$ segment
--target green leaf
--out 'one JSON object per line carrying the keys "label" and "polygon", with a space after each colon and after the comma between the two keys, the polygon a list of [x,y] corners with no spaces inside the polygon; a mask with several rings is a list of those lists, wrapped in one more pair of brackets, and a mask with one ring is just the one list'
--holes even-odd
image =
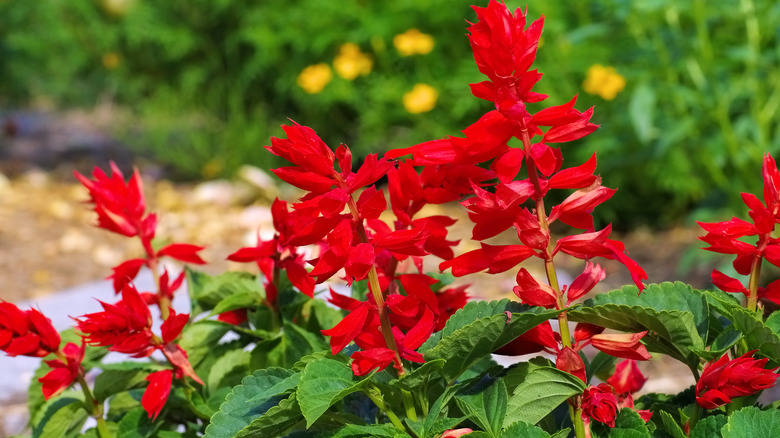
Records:
{"label": "green leaf", "polygon": [[297,325],[285,321],[281,335],[273,339],[259,342],[252,352],[252,367],[261,368],[275,366],[290,367],[303,357],[313,353],[329,350],[329,346],[323,336],[306,330]]}
{"label": "green leaf", "polygon": [[706,360],[712,360],[718,358],[724,354],[742,338],[742,333],[732,325],[730,325],[723,330],[713,341],[708,350],[692,349],[695,353]]}
{"label": "green leaf", "polygon": [[217,412],[211,418],[210,423],[206,429],[205,438],[232,438],[241,430],[248,426],[252,421],[265,413],[285,398],[284,394],[293,389],[297,384],[300,374],[281,368],[268,368],[270,369],[259,370],[243,379],[240,385],[235,386],[227,396]]}
{"label": "green leaf", "polygon": [[586,369],[588,378],[596,377],[605,382],[615,371],[615,364],[618,358],[617,358],[600,351],[588,362],[586,362]]}
{"label": "green leaf", "polygon": [[347,424],[337,430],[320,435],[317,437],[328,438],[361,438],[368,437],[385,438],[408,437],[409,435],[405,433],[401,433],[398,429],[391,424],[383,424],[363,425]]}
{"label": "green leaf", "polygon": [[348,394],[360,391],[369,383],[370,376],[356,382],[351,368],[341,361],[328,358],[323,358],[309,363],[303,371],[298,385],[297,396],[301,411],[307,422],[307,428],[311,426],[328,408]]}
{"label": "green leaf", "polygon": [[586,387],[580,379],[570,374],[552,367],[534,365],[526,362],[518,365],[508,370],[505,379],[509,388],[513,388],[508,403],[504,426],[520,421],[530,424],[535,424],[541,420],[558,406],[574,395],[582,394]]}
{"label": "green leaf", "polygon": [[780,436],[780,411],[776,410],[763,411],[754,407],[746,407],[732,414],[723,428],[721,432],[723,438],[775,438]]}
{"label": "green leaf", "polygon": [[[427,437],[431,431],[438,432],[440,429],[436,427],[439,421],[440,422],[439,416],[442,412],[446,412],[445,408],[458,391],[468,383],[466,382],[462,382],[445,388],[444,392],[440,395],[432,405],[423,423],[423,433],[422,435]],[[444,421],[449,420],[447,417]]]}
{"label": "green leaf", "polygon": [[[442,359],[447,361],[442,370],[442,374],[448,382],[452,382],[473,364],[532,328],[558,314],[559,311],[521,305],[507,300],[488,302],[470,302],[452,316],[443,330],[433,335],[421,348],[427,361]],[[509,318],[505,312],[513,312]]]}
{"label": "green leaf", "polygon": [[763,355],[767,357],[773,362],[774,366],[780,364],[780,336],[777,334],[761,320],[759,315],[744,308],[732,309],[731,319],[734,327],[742,333],[748,350],[758,350]]}
{"label": "green leaf", "polygon": [[252,292],[259,297],[264,297],[264,290],[254,275],[243,272],[226,272],[217,276],[213,276],[187,268],[185,269],[191,304],[191,315],[196,316],[213,309],[223,300],[233,295],[248,292]]}
{"label": "green leaf", "polygon": [[497,437],[500,433],[507,409],[507,403],[508,395],[506,385],[503,380],[499,378],[489,382],[481,381],[476,384],[463,389],[456,395],[455,400],[458,405],[467,417],[479,426],[492,437]]}
{"label": "green leaf", "polygon": [[659,414],[664,426],[664,429],[674,438],[687,438],[684,432],[678,423],[671,414],[666,411],[660,411]]}
{"label": "green leaf", "polygon": [[80,399],[64,397],[59,397],[55,399],[50,399],[45,407],[45,411],[41,420],[37,422],[32,434],[33,438],[58,438],[66,436],[70,432],[76,430],[80,430],[88,416],[83,403]]}
{"label": "green leaf", "polygon": [[635,411],[629,408],[624,408],[619,411],[617,416],[614,429],[604,424],[594,421],[591,426],[592,438],[650,438],[652,437],[644,421]]}
{"label": "green leaf", "polygon": [[279,436],[293,426],[301,421],[303,418],[300,407],[297,401],[296,393],[292,393],[288,398],[280,401],[278,405],[271,408],[264,414],[258,418],[254,420],[237,434],[235,438],[264,438],[268,437]]}
{"label": "green leaf", "polygon": [[163,421],[152,421],[143,407],[137,407],[126,414],[119,422],[117,426],[119,432],[116,438],[144,438],[151,437],[161,425]]}
{"label": "green leaf", "polygon": [[[242,376],[247,374],[249,363],[249,352],[239,349],[235,349],[227,352],[222,355],[214,361],[209,370],[208,378],[206,379],[207,387],[210,391],[214,391],[223,386],[223,380],[229,379],[237,374]],[[237,382],[238,378],[232,382]]]}
{"label": "green leaf", "polygon": [[711,416],[701,419],[691,431],[690,438],[722,438],[721,430],[729,420],[729,417],[722,415],[714,415],[716,416]]}
{"label": "green leaf", "polygon": [[221,322],[208,320],[201,320],[185,327],[182,333],[179,345],[187,352],[188,358],[193,367],[197,367],[200,362],[209,355],[213,346],[218,344],[219,340],[230,330],[230,326]]}
{"label": "green leaf", "polygon": [[703,350],[708,327],[708,305],[704,295],[700,292],[683,283],[675,282],[648,285],[640,295],[637,286],[629,286],[586,300],[584,306],[568,311],[570,320],[590,323],[625,332],[633,332],[650,331],[643,339],[649,350],[669,355],[685,363],[690,367],[697,366],[699,358],[693,350]]}
{"label": "green leaf", "polygon": [[156,364],[140,362],[120,362],[122,363],[108,364],[96,378],[94,386],[93,393],[97,400],[102,401],[115,394],[138,387],[145,386],[145,378],[152,372],[166,368]]}
{"label": "green leaf", "polygon": [[255,290],[244,291],[238,292],[223,299],[217,303],[210,313],[210,315],[216,315],[233,310],[253,308],[262,304],[262,296]]}
{"label": "green leaf", "polygon": [[401,378],[390,381],[390,385],[402,388],[406,390],[413,391],[419,388],[423,385],[427,383],[430,378],[440,376],[440,370],[445,365],[446,361],[442,359],[429,361],[405,375]]}
{"label": "green leaf", "polygon": [[[517,437],[528,438],[550,438],[549,434],[537,426],[520,421],[518,421],[505,428],[499,436],[501,438],[513,438]],[[567,434],[570,429],[566,429]]]}

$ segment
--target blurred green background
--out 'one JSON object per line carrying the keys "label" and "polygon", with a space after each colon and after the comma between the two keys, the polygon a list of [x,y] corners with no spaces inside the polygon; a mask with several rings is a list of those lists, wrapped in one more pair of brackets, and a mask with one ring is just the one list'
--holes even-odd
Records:
{"label": "blurred green background", "polygon": [[[358,156],[456,134],[492,107],[471,95],[467,84],[483,80],[474,63],[465,34],[468,21],[476,20],[469,4],[487,5],[487,0],[345,0],[249,1],[227,0],[0,0],[0,110],[29,108],[44,100],[59,110],[92,107],[107,100],[122,109],[113,133],[132,148],[167,166],[171,178],[186,179],[228,177],[242,164],[273,167],[272,157],[261,148],[288,118],[314,128],[332,148],[346,142]],[[594,121],[603,127],[581,142],[563,145],[567,166],[581,163],[596,149],[604,185],[621,190],[596,212],[620,229],[637,226],[666,227],[701,219],[722,218],[724,213],[742,214],[739,191],[761,192],[761,154],[780,150],[778,106],[780,102],[780,3],[770,0],[707,1],[703,0],[531,0],[507,2],[512,7],[527,5],[530,20],[545,14],[546,26],[535,67],[545,74],[537,89],[551,96],[543,105],[562,104],[579,92],[578,109],[596,105]]]}

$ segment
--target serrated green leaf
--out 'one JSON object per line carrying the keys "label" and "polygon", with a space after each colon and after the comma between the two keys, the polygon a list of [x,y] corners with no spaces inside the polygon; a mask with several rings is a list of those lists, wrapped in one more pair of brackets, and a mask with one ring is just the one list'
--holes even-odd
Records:
{"label": "serrated green leaf", "polygon": [[763,411],[754,407],[746,407],[734,413],[730,416],[726,425],[722,428],[721,433],[723,438],[773,438],[780,437],[780,411],[776,410]]}
{"label": "serrated green leaf", "polygon": [[644,421],[635,411],[629,408],[624,408],[619,411],[616,419],[614,428],[598,422],[593,422],[591,428],[592,438],[651,438],[651,434],[648,429]]}
{"label": "serrated green leaf", "polygon": [[244,378],[241,384],[234,387],[220,407],[218,412],[211,417],[210,423],[206,429],[205,438],[232,438],[240,431],[249,425],[252,421],[265,413],[285,398],[284,394],[293,389],[297,384],[300,374],[281,368],[270,368],[257,371],[251,375]]}
{"label": "serrated green leaf", "polygon": [[721,357],[725,353],[741,339],[743,334],[732,325],[725,328],[713,341],[708,350],[704,350],[692,349],[693,352],[708,361]]}
{"label": "serrated green leaf", "polygon": [[530,438],[550,438],[549,434],[540,428],[534,425],[533,425],[520,421],[511,424],[503,430],[499,436],[502,438],[513,438],[517,437]]}
{"label": "serrated green leaf", "polygon": [[[229,379],[231,375],[235,376],[237,374],[243,375],[247,374],[249,363],[249,352],[239,349],[235,349],[227,352],[216,359],[209,369],[209,373],[206,380],[208,390],[215,390],[225,385],[222,380]],[[229,381],[227,386],[231,386]],[[235,383],[237,380],[233,380]]]}
{"label": "serrated green leaf", "polygon": [[692,367],[697,365],[699,358],[692,350],[703,350],[708,326],[708,306],[707,301],[702,293],[683,283],[678,282],[648,285],[640,295],[636,286],[627,286],[622,289],[599,295],[586,301],[583,306],[572,310],[568,313],[570,320],[590,323],[625,332],[633,332],[650,331],[643,339],[649,350],[669,355]]}
{"label": "serrated green leaf", "polygon": [[118,433],[117,438],[145,438],[153,436],[157,430],[162,425],[162,421],[152,421],[143,407],[137,407],[126,414],[118,423]]}
{"label": "serrated green leaf", "polygon": [[666,411],[661,411],[657,414],[659,414],[665,429],[667,433],[673,437],[671,438],[686,438],[686,435],[680,426],[671,414]]}
{"label": "serrated green leaf", "polygon": [[236,438],[263,438],[275,436],[279,436],[293,426],[303,420],[303,416],[296,397],[296,393],[292,393],[289,397],[280,401],[278,405],[271,408],[264,414],[258,418],[254,420],[246,427],[239,432]]}
{"label": "serrated green leaf", "polygon": [[445,409],[457,392],[469,382],[462,382],[451,386],[446,387],[444,391],[431,406],[427,416],[423,422],[423,436],[428,437],[431,432],[438,432],[442,428],[436,427],[440,421],[445,421],[449,419],[439,419],[439,416]]}
{"label": "serrated green leaf", "polygon": [[317,437],[326,438],[362,438],[366,437],[387,438],[393,438],[401,436],[408,437],[409,435],[405,433],[399,434],[400,431],[391,424],[384,424],[362,425],[348,424],[332,432],[327,432]]}
{"label": "serrated green leaf", "polygon": [[773,362],[774,366],[780,364],[780,337],[769,327],[764,324],[755,313],[743,308],[732,310],[731,320],[734,327],[742,333],[748,350],[759,350],[759,353],[767,357]]}
{"label": "serrated green leaf", "polygon": [[44,407],[45,411],[42,417],[33,430],[32,438],[60,438],[65,436],[70,432],[76,430],[80,430],[88,416],[82,400],[74,398],[63,397],[59,397],[55,399],[50,399]]}
{"label": "serrated green leaf", "polygon": [[[536,307],[531,308],[507,300],[488,302],[470,302],[452,316],[443,330],[435,334],[421,348],[427,361],[442,359],[446,361],[441,373],[448,382],[452,382],[473,364],[532,328],[558,314],[558,310],[548,310]],[[512,312],[509,318],[505,312]],[[513,312],[521,309],[524,312]],[[427,351],[422,348],[427,346]]]}
{"label": "serrated green leaf", "polygon": [[716,416],[711,416],[701,419],[691,431],[690,438],[722,438],[721,430],[728,421],[729,417],[722,415],[714,415]]}
{"label": "serrated green leaf", "polygon": [[462,412],[468,416],[468,418],[479,426],[491,437],[498,437],[507,411],[507,407],[508,395],[506,385],[503,380],[499,378],[488,382],[483,381],[463,389],[455,396],[455,400]]}
{"label": "serrated green leaf", "polygon": [[521,363],[507,371],[505,378],[508,387],[514,388],[508,402],[504,426],[520,421],[530,424],[535,424],[572,396],[582,394],[586,387],[580,379],[553,367],[538,366],[528,363]]}
{"label": "serrated green leaf", "polygon": [[298,385],[297,396],[301,411],[307,422],[307,428],[311,426],[328,408],[348,394],[362,390],[369,382],[370,376],[356,381],[351,368],[341,361],[330,358],[322,358],[309,363],[303,371]]}

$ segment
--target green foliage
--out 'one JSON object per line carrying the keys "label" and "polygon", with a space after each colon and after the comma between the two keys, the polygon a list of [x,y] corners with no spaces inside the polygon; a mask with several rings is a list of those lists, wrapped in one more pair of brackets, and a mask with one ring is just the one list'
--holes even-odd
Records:
{"label": "green foliage", "polygon": [[771,410],[763,411],[753,407],[749,407],[740,410],[729,417],[728,421],[721,431],[723,438],[768,438],[780,435],[780,411],[776,410]]}

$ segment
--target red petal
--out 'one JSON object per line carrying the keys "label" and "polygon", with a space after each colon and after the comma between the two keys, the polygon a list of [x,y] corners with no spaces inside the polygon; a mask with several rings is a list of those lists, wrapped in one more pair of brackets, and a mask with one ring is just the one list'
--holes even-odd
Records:
{"label": "red petal", "polygon": [[173,374],[171,370],[161,370],[148,375],[146,379],[149,383],[142,397],[141,403],[153,422],[157,417],[164,406],[169,395],[171,387]]}
{"label": "red petal", "polygon": [[206,264],[206,262],[196,253],[204,249],[204,247],[190,244],[171,244],[164,247],[157,252],[157,257],[167,256],[187,263],[200,264]]}

